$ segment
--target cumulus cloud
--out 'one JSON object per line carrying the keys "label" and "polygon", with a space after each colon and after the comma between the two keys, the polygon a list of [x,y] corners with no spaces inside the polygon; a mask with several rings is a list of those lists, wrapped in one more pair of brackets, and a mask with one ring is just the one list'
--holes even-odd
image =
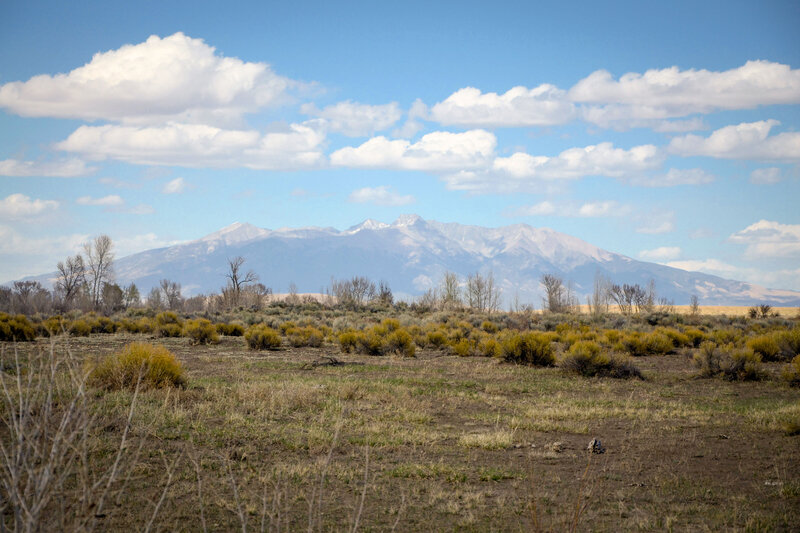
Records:
{"label": "cumulus cloud", "polygon": [[402,112],[396,102],[383,105],[371,105],[361,104],[350,101],[343,101],[319,110],[313,103],[301,105],[301,112],[307,115],[323,119],[330,130],[342,133],[347,136],[354,137],[367,136],[386,129],[394,125],[402,116]]}
{"label": "cumulus cloud", "polygon": [[24,194],[16,193],[8,196],[0,201],[0,217],[9,219],[35,216],[55,209],[59,206],[59,202],[51,200],[32,199]]}
{"label": "cumulus cloud", "polygon": [[468,87],[458,90],[443,101],[436,104],[431,109],[430,118],[442,124],[469,127],[511,127],[544,126],[563,124],[572,120],[576,115],[575,107],[567,98],[566,92],[550,84],[543,84],[535,88],[515,87],[503,94],[491,93],[482,93],[478,88]]}
{"label": "cumulus cloud", "polygon": [[90,196],[85,196],[79,197],[76,201],[77,204],[91,206],[119,206],[124,205],[124,200],[118,195],[109,195],[99,198],[94,198]]}
{"label": "cumulus cloud", "polygon": [[800,132],[787,132],[769,136],[770,129],[781,123],[775,119],[750,123],[743,123],[724,127],[713,132],[710,136],[706,138],[695,135],[689,135],[674,138],[669,144],[669,151],[675,154],[683,156],[704,156],[729,159],[780,160],[791,161],[800,161]]}
{"label": "cumulus cloud", "polygon": [[495,135],[483,130],[471,130],[463,133],[435,132],[424,135],[416,144],[406,140],[390,140],[383,136],[375,137],[356,147],[347,147],[336,151],[330,155],[331,165],[358,168],[380,168],[442,172],[486,167],[493,157],[496,144]]}
{"label": "cumulus cloud", "polygon": [[65,74],[35,76],[27,81],[10,82],[0,86],[0,107],[22,116],[115,120],[141,124],[176,120],[184,122],[227,122],[238,119],[241,115],[280,101],[294,82],[276,74],[264,63],[243,62],[239,59],[217,55],[214,47],[180,33],[163,38],[151,36],[144,42],[97,54],[85,65]]}
{"label": "cumulus cloud", "polygon": [[715,180],[715,176],[700,168],[690,169],[679,169],[671,168],[666,174],[637,176],[632,177],[628,182],[634,185],[648,187],[669,187],[683,185],[699,185],[711,183]]}
{"label": "cumulus cloud", "polygon": [[634,147],[628,150],[616,148],[610,142],[566,150],[555,156],[534,156],[520,151],[508,157],[499,157],[494,159],[491,166],[481,171],[463,171],[450,174],[444,178],[449,188],[474,192],[510,192],[522,190],[527,191],[540,189],[542,181],[557,181],[572,180],[587,176],[604,176],[618,178],[631,177],[658,167],[664,159],[663,153],[653,145],[643,145]]}
{"label": "cumulus cloud", "polygon": [[610,73],[604,70],[597,71],[580,81],[570,89],[568,95],[571,101],[592,104],[584,109],[584,119],[602,126],[607,126],[619,121],[662,119],[723,110],[749,109],[764,105],[789,104],[800,103],[800,70],[793,69],[788,65],[766,61],[749,61],[740,67],[721,72],[691,69],[682,71],[677,67],[649,70],[644,73],[627,73],[615,81]]}
{"label": "cumulus cloud", "polygon": [[406,121],[403,125],[392,132],[392,136],[398,138],[411,138],[424,128],[419,119],[426,119],[428,116],[428,107],[418,98],[412,105],[408,113],[408,117]]}
{"label": "cumulus cloud", "polygon": [[396,206],[407,205],[414,202],[415,198],[411,195],[401,195],[386,185],[372,188],[368,187],[355,190],[348,196],[348,201],[355,203],[370,203],[382,206]]}
{"label": "cumulus cloud", "polygon": [[734,243],[747,245],[746,254],[752,258],[777,257],[792,257],[800,255],[800,225],[784,224],[773,221],[761,220],[731,235],[728,240]]}
{"label": "cumulus cloud", "polygon": [[55,146],[61,150],[80,153],[92,159],[114,159],[136,164],[155,165],[172,165],[190,167],[216,167],[220,168],[243,167],[257,169],[286,169],[307,168],[322,164],[324,157],[320,149],[325,137],[319,130],[319,123],[312,121],[302,124],[292,124],[280,131],[273,131],[262,134],[254,130],[227,130],[208,125],[172,123],[162,126],[143,127],[110,125],[98,126],[81,126],[66,139]]}
{"label": "cumulus cloud", "polygon": [[774,184],[780,182],[782,178],[782,174],[781,169],[774,167],[770,167],[766,168],[761,168],[753,170],[750,175],[750,182],[756,184]]}
{"label": "cumulus cloud", "polygon": [[665,261],[677,259],[681,255],[682,251],[680,247],[660,247],[650,250],[643,250],[638,254],[640,258],[651,261]]}
{"label": "cumulus cloud", "polygon": [[539,203],[519,209],[516,213],[523,216],[555,216],[572,217],[591,218],[621,216],[628,214],[631,210],[629,206],[622,205],[615,201],[606,201],[588,202],[580,205],[572,204],[564,204],[558,205],[548,201],[544,201]]}
{"label": "cumulus cloud", "polygon": [[27,177],[75,177],[84,176],[90,174],[97,169],[88,167],[84,161],[76,158],[71,158],[52,162],[26,161],[15,159],[8,159],[0,161],[0,176]]}
{"label": "cumulus cloud", "polygon": [[715,259],[707,259],[703,260],[692,260],[670,261],[665,264],[671,267],[694,272],[703,272],[716,275],[725,276],[731,276],[740,270],[739,268]]}
{"label": "cumulus cloud", "polygon": [[181,177],[178,177],[166,183],[162,189],[162,194],[179,194],[185,191],[187,187],[187,183],[185,179]]}

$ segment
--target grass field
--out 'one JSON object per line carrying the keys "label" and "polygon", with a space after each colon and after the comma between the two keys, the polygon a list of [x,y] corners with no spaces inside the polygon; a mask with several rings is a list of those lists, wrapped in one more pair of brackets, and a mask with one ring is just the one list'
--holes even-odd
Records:
{"label": "grass field", "polygon": [[[26,361],[37,353],[72,354],[77,360],[110,355],[130,342],[144,339],[166,346],[185,365],[186,388],[145,390],[134,396],[133,391],[91,392],[89,405],[97,431],[86,446],[98,480],[118,461],[120,468],[101,514],[93,516],[89,525],[98,530],[235,530],[556,531],[685,530],[796,531],[800,515],[800,391],[778,380],[781,363],[766,363],[767,379],[750,383],[698,378],[689,353],[635,358],[645,380],[572,377],[555,368],[535,368],[503,363],[494,358],[459,357],[423,348],[415,358],[342,354],[334,344],[257,353],[246,349],[240,337],[222,337],[220,344],[192,346],[186,338],[152,339],[145,335],[119,333],[76,338],[61,336],[18,345],[3,343],[3,369],[13,374],[13,354]],[[80,486],[80,475],[57,488],[54,496],[63,508]],[[606,453],[593,455],[585,450],[593,437],[602,441]],[[123,452],[118,451],[131,412],[132,417]],[[13,526],[12,509],[5,507],[5,523]],[[61,515],[72,517],[80,506],[77,502]],[[345,364],[325,365],[328,355]]]}

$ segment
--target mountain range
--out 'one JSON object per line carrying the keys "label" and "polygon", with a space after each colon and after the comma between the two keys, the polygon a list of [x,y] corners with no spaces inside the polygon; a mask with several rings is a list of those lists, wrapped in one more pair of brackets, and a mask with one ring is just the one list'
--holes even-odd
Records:
{"label": "mountain range", "polygon": [[[403,215],[390,224],[369,219],[346,230],[313,227],[270,230],[238,222],[199,239],[163,248],[145,251],[117,259],[114,266],[118,284],[135,282],[144,295],[163,278],[181,283],[184,296],[218,291],[225,284],[228,259],[241,256],[245,259],[244,270],[254,270],[265,285],[280,294],[294,282],[299,292],[320,292],[330,285],[331,278],[343,279],[358,275],[388,282],[397,297],[411,299],[438,283],[444,272],[451,271],[464,278],[473,272],[490,273],[502,289],[505,305],[514,300],[539,306],[543,295],[539,282],[542,274],[555,274],[570,283],[582,302],[591,292],[595,275],[599,273],[616,283],[647,285],[653,279],[658,295],[680,305],[689,303],[691,296],[696,294],[702,305],[752,305],[758,303],[785,306],[800,306],[800,292],[770,289],[748,283],[637,260],[601,249],[577,238],[549,229],[520,224],[491,228],[424,220],[416,215]],[[54,274],[32,278],[52,285]]]}

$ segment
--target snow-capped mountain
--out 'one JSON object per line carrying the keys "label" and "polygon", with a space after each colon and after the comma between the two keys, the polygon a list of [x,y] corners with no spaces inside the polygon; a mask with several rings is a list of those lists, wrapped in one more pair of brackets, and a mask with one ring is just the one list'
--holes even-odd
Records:
{"label": "snow-capped mountain", "polygon": [[[474,272],[493,273],[507,303],[518,297],[520,302],[540,305],[542,295],[539,280],[544,273],[555,274],[570,282],[582,302],[591,291],[595,273],[601,273],[614,282],[645,285],[654,279],[658,295],[685,305],[695,293],[704,305],[751,305],[757,303],[800,306],[800,292],[768,289],[747,283],[636,260],[601,249],[577,238],[546,228],[536,228],[523,224],[492,228],[427,221],[416,215],[403,215],[391,224],[370,220],[342,231],[332,228],[285,228],[269,230],[238,222],[197,240],[131,255],[117,260],[114,267],[119,284],[135,282],[144,294],[164,278],[181,283],[185,295],[217,291],[224,285],[228,259],[241,255],[246,261],[244,268],[255,270],[262,282],[277,292],[285,292],[290,283],[295,283],[300,292],[319,292],[329,285],[332,277],[339,279],[360,275],[387,281],[398,296],[410,298],[437,284],[445,271],[452,271],[464,278]],[[52,279],[51,275],[38,278],[44,281]]]}

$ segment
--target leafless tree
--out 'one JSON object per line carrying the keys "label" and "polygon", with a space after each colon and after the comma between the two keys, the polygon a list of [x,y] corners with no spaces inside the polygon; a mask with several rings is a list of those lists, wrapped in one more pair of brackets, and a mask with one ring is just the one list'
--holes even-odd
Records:
{"label": "leafless tree", "polygon": [[113,263],[114,255],[112,250],[113,246],[111,238],[107,235],[100,235],[91,242],[84,244],[84,249],[87,281],[89,288],[90,294],[94,308],[98,308],[101,300],[101,294],[103,283],[113,281]]}
{"label": "leafless tree", "polygon": [[448,310],[461,308],[463,304],[460,282],[457,274],[447,270],[443,275],[440,282],[439,295],[439,302],[443,309]]}
{"label": "leafless tree", "polygon": [[597,272],[594,279],[592,295],[587,297],[589,313],[595,317],[600,317],[607,313],[610,300],[610,291],[612,284],[603,274]]}
{"label": "leafless tree", "polygon": [[147,306],[154,310],[160,310],[164,308],[164,300],[162,296],[162,292],[159,287],[152,287],[147,297]]}
{"label": "leafless tree", "polygon": [[134,307],[138,307],[141,303],[141,297],[138,288],[134,283],[130,283],[124,290],[124,300],[123,304],[125,308]]}
{"label": "leafless tree", "polygon": [[691,316],[698,316],[700,313],[700,309],[698,296],[696,294],[692,294],[690,301],[690,312]]}
{"label": "leafless tree", "polygon": [[543,300],[543,309],[555,313],[562,313],[571,311],[576,305],[576,303],[571,286],[565,286],[561,278],[552,274],[545,274],[541,277],[540,282],[544,288],[545,292],[545,296]]}
{"label": "leafless tree", "polygon": [[166,305],[167,309],[172,310],[182,310],[183,298],[181,294],[181,284],[165,279],[160,280],[160,288],[163,295],[163,301]]}
{"label": "leafless tree", "polygon": [[388,282],[381,280],[379,283],[377,299],[382,304],[391,306],[393,304],[394,300],[393,294]]}
{"label": "leafless tree", "polygon": [[374,298],[376,294],[376,288],[374,282],[363,276],[355,276],[349,280],[337,280],[332,278],[331,283],[331,292],[336,299],[336,303],[346,306],[363,306]]}
{"label": "leafless tree", "polygon": [[12,287],[12,307],[15,312],[30,315],[39,312],[44,312],[50,309],[52,304],[52,298],[49,291],[43,287],[38,281],[15,281]]}
{"label": "leafless tree", "polygon": [[68,257],[65,262],[57,262],[58,277],[55,284],[55,288],[61,300],[63,309],[65,311],[70,309],[76,296],[82,289],[86,282],[85,275],[85,267],[83,258],[79,253],[74,256]]}
{"label": "leafless tree", "polygon": [[467,300],[469,307],[481,311],[496,311],[499,306],[501,293],[500,289],[496,287],[492,272],[484,276],[477,272],[468,276],[466,290]]}
{"label": "leafless tree", "polygon": [[116,283],[104,283],[102,291],[102,305],[103,311],[106,315],[110,315],[124,308],[124,292]]}
{"label": "leafless tree", "polygon": [[242,256],[238,256],[232,259],[228,259],[228,263],[229,269],[226,276],[231,293],[232,305],[237,308],[240,304],[240,298],[242,290],[245,286],[258,281],[259,277],[254,271],[248,270],[246,273],[242,272],[242,267],[246,260]]}

